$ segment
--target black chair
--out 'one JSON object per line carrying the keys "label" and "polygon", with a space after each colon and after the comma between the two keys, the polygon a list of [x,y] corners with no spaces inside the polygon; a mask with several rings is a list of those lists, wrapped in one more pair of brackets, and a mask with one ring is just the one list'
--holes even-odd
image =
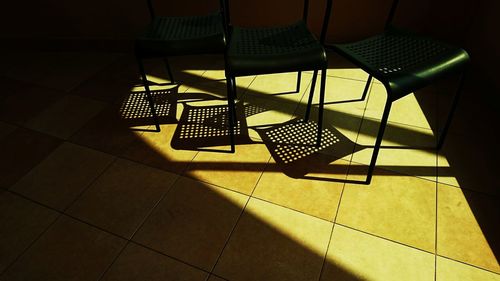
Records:
{"label": "black chair", "polygon": [[148,6],[151,17],[151,22],[140,36],[135,40],[135,52],[139,66],[140,72],[157,131],[161,131],[158,118],[155,108],[155,104],[149,87],[142,60],[152,58],[163,58],[171,82],[174,83],[174,78],[168,62],[168,57],[185,55],[206,54],[223,54],[225,50],[226,38],[224,28],[224,19],[222,9],[224,6],[222,2],[219,2],[221,10],[208,15],[196,16],[156,16],[154,12],[152,0],[147,0]]}
{"label": "black chair", "polygon": [[455,74],[460,74],[460,81],[458,89],[453,99],[451,108],[444,126],[438,137],[437,149],[441,148],[455,110],[464,79],[466,66],[470,60],[466,51],[439,41],[396,28],[391,24],[399,2],[399,0],[394,0],[386,22],[384,33],[356,42],[344,44],[336,44],[325,46],[332,49],[368,73],[369,77],[361,99],[365,100],[372,78],[376,78],[385,86],[387,93],[387,98],[369,166],[365,184],[370,183],[390,111],[393,102],[409,94],[430,84],[438,79]]}
{"label": "black chair", "polygon": [[[324,98],[326,79],[327,59],[326,52],[323,46],[325,39],[332,4],[332,0],[326,0],[326,8],[319,41],[307,28],[307,21],[309,6],[309,0],[304,0],[303,13],[302,19],[294,23],[284,26],[262,27],[239,27],[230,25],[229,0],[226,0],[224,9],[226,17],[225,21],[228,25],[229,41],[226,53],[226,64],[225,69],[227,84],[228,97],[230,105],[231,114],[235,120],[234,101],[236,97],[236,82],[235,77],[286,72],[298,72],[297,91],[300,89],[301,71],[313,70],[313,79],[309,99],[310,103],[313,96],[318,71],[322,70],[320,94],[320,106],[317,139],[317,146],[320,144],[322,128],[322,106]],[[304,120],[308,120],[310,111],[308,107]]]}

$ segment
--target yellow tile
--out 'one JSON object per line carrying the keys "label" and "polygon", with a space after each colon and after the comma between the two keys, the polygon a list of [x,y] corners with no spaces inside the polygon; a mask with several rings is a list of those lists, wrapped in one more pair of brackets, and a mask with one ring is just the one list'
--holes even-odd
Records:
{"label": "yellow tile", "polygon": [[77,131],[99,112],[105,108],[106,104],[102,102],[97,101],[72,95],[67,95],[52,105],[47,108],[39,114],[26,122],[25,126],[34,130],[40,131],[63,139],[67,139]]}
{"label": "yellow tile", "polygon": [[[417,93],[417,95],[411,94],[405,96],[392,103],[389,118],[389,122],[397,123],[429,129],[435,124],[436,114],[436,95],[433,93]],[[381,119],[387,97],[386,88],[381,84],[373,83],[370,93],[367,107],[365,113],[365,117]]]}
{"label": "yellow tile", "polygon": [[279,102],[287,102],[292,101],[296,102],[300,101],[311,80],[311,76],[306,73],[302,73],[300,89],[298,93],[296,92],[297,76],[297,72],[293,72],[289,73],[269,74],[256,76],[255,78],[245,92],[245,95],[250,94],[263,97],[267,97],[271,100]]}
{"label": "yellow tile", "polygon": [[464,281],[500,281],[500,274],[497,274],[483,270],[464,264],[440,257],[437,256],[436,281],[453,281],[457,280]]}
{"label": "yellow tile", "polygon": [[418,178],[376,169],[370,185],[346,184],[344,190],[337,219],[338,223],[380,236],[431,252],[435,249],[436,183]]}
{"label": "yellow tile", "polygon": [[[367,99],[362,101],[358,101],[362,95],[364,87],[364,83],[357,81],[335,77],[327,77],[326,82],[324,113],[323,121],[326,126],[332,126],[354,141],[359,130],[359,125],[362,119],[364,109],[366,105]],[[311,113],[311,120],[318,121],[319,85],[319,79],[316,84]],[[301,101],[295,115],[301,118],[304,118],[309,96],[309,88],[308,88]]]}
{"label": "yellow tile", "polygon": [[[330,221],[334,219],[344,183],[329,181],[330,177],[343,180],[348,167],[348,162],[340,160],[331,163],[329,167],[320,167],[318,161],[311,160],[305,169],[312,171],[303,178],[293,178],[285,175],[275,161],[271,160],[255,189],[253,196],[290,208]],[[323,174],[318,173],[323,171]]]}
{"label": "yellow tile", "polygon": [[248,197],[235,192],[181,177],[176,183],[171,190],[155,209],[135,236],[133,240],[173,257],[206,270],[211,270],[222,250],[246,202]]}
{"label": "yellow tile", "polygon": [[11,189],[32,199],[62,211],[68,207],[102,172],[111,162],[114,158],[113,156],[97,151],[69,143],[64,143],[12,187]]}
{"label": "yellow tile", "polygon": [[120,281],[144,280],[155,281],[167,280],[192,281],[201,281],[206,280],[207,273],[185,264],[135,244],[130,243],[121,254],[105,274],[102,280],[109,281],[115,280]]}
{"label": "yellow tile", "polygon": [[439,184],[438,189],[438,217],[437,250],[440,255],[481,267],[495,272],[500,273],[500,265],[494,253],[498,251],[500,244],[500,230],[498,223],[500,216],[498,209],[499,201],[495,198],[449,186]]}
{"label": "yellow tile", "polygon": [[281,124],[290,120],[293,116],[293,114],[297,106],[297,103],[292,101],[286,101],[279,102],[265,97],[247,94],[241,99],[244,103],[247,126],[252,127],[256,127],[256,129],[250,129],[249,132],[250,137],[255,140],[262,140],[262,139],[258,132],[257,128],[265,128],[272,125]]}
{"label": "yellow tile", "polygon": [[[376,163],[377,167],[430,180],[435,181],[437,176],[436,171],[436,166],[437,156],[433,147],[435,147],[435,138],[432,131],[420,128],[389,123],[386,128],[382,143]],[[361,127],[356,143],[360,146],[356,148],[360,151],[353,154],[351,161],[368,165],[371,159],[376,138],[379,128],[379,123],[371,119],[365,119]]]}
{"label": "yellow tile", "polygon": [[[365,82],[336,77],[327,76],[326,81],[325,98],[324,100],[325,104],[334,103],[339,109],[343,109],[347,112],[350,110],[357,110],[353,112],[362,112],[364,109],[366,100],[364,101],[352,101],[355,100],[359,100],[362,96],[365,85]],[[313,104],[318,104],[320,96],[320,84],[321,86],[320,76],[318,75],[315,87],[313,99]],[[309,85],[301,102],[302,105],[306,106],[308,101],[311,85]],[[312,74],[306,74],[309,79],[312,79]]]}
{"label": "yellow tile", "polygon": [[[212,81],[218,81],[219,86],[226,88],[226,79],[224,67],[224,62],[222,59],[218,59],[213,65],[209,66],[203,74],[202,77],[203,82]],[[238,93],[243,93],[245,90],[252,82],[256,76],[252,75],[253,76],[248,76],[236,77],[236,84],[238,88]]]}
{"label": "yellow tile", "polygon": [[322,220],[281,207],[255,199],[251,199],[245,211],[227,245],[214,271],[218,275],[231,280],[318,280],[331,231],[332,224]]}
{"label": "yellow tile", "polygon": [[339,225],[335,225],[328,252],[325,266],[321,280],[350,280],[354,281],[359,280],[381,281],[400,280],[430,281],[434,280],[434,264],[435,260],[434,255],[353,230]]}
{"label": "yellow tile", "polygon": [[145,132],[141,135],[137,137],[137,141],[132,144],[122,155],[124,157],[152,166],[180,174],[183,172],[197,153],[197,151],[185,150],[179,150],[172,148],[171,143],[177,125],[171,124],[160,125],[161,131],[159,132]]}
{"label": "yellow tile", "polygon": [[[265,145],[259,144],[251,144],[249,145],[237,145],[235,153],[212,152],[200,151],[193,160],[186,171],[185,175],[206,182],[244,193],[245,194],[251,194],[256,184],[270,157],[270,155]],[[228,149],[225,147],[215,147],[212,149]]]}

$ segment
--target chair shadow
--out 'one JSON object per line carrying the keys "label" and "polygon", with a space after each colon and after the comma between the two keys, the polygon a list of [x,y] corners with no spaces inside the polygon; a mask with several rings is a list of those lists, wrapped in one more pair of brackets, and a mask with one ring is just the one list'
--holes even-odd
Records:
{"label": "chair shadow", "polygon": [[[230,145],[230,137],[228,113],[228,109],[227,104],[215,105],[194,105],[183,101],[183,110],[179,121],[171,141],[172,148],[182,150],[210,151],[215,152],[231,152],[217,148],[223,146]],[[234,134],[235,144],[249,144],[253,143],[248,134],[248,129],[245,118],[236,118],[236,125],[234,129]],[[243,106],[236,104],[236,116],[244,116]],[[219,100],[221,99],[215,98],[211,100]]]}

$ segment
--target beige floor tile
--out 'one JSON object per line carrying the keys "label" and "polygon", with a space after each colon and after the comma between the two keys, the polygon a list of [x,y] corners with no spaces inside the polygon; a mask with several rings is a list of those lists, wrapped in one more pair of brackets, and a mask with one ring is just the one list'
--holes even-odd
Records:
{"label": "beige floor tile", "polygon": [[457,280],[464,281],[500,281],[500,274],[497,274],[483,270],[464,264],[440,257],[437,257],[436,273],[436,281],[453,281]]}
{"label": "beige floor tile", "polygon": [[[386,128],[376,164],[379,168],[415,176],[433,181],[437,179],[436,166],[437,156],[435,150],[435,138],[431,130],[397,124],[393,123],[389,123]],[[365,119],[362,124],[360,130],[356,143],[358,144],[356,148],[357,152],[352,155],[352,162],[361,163],[367,165],[370,163],[376,138],[379,128],[379,122],[369,119]]]}
{"label": "beige floor tile", "polygon": [[145,166],[131,161],[118,159],[101,175],[67,211],[72,215],[124,237],[130,238],[160,199],[169,189],[177,177],[177,175]]}
{"label": "beige floor tile", "polygon": [[[422,90],[414,94],[410,94],[403,97],[392,103],[392,104],[389,116],[389,122],[397,123],[428,129],[435,127],[436,117],[436,103],[437,97],[435,93]],[[381,84],[373,83],[370,93],[367,106],[365,113],[365,117],[381,119],[386,101],[387,95],[385,87]]]}
{"label": "beige floor tile", "polygon": [[306,73],[302,73],[300,89],[298,93],[296,92],[297,76],[296,72],[289,73],[269,74],[256,76],[252,83],[248,87],[244,93],[244,95],[249,94],[260,97],[267,97],[270,101],[283,102],[296,102],[300,101],[310,82],[312,76]]}
{"label": "beige floor tile", "polygon": [[463,190],[453,187],[439,184],[438,189],[438,207],[437,248],[438,254],[447,257],[464,262],[499,273],[500,273],[500,266],[496,256],[500,251],[500,227],[497,225],[500,220],[500,213],[498,209],[499,204],[499,200],[482,194]]}
{"label": "beige floor tile", "polygon": [[68,207],[84,189],[88,187],[113,160],[113,156],[90,149],[69,143],[64,143],[12,187],[10,189],[32,199],[62,211]]}
{"label": "beige floor tile", "polygon": [[41,112],[46,108],[61,98],[64,92],[45,88],[2,77],[0,77],[0,83],[2,84],[0,100],[0,119],[2,120],[21,125]]}
{"label": "beige floor tile", "polygon": [[[196,179],[247,194],[251,194],[270,157],[270,154],[265,145],[259,144],[251,144],[249,145],[237,145],[235,153],[208,152],[202,151],[198,153],[186,170],[185,175]],[[218,150],[218,147],[213,148]],[[224,147],[219,148],[224,150]]]}
{"label": "beige floor tile", "polygon": [[[179,94],[177,102],[181,105],[186,103],[189,104],[223,104],[227,105],[227,89],[224,87],[222,87],[215,82],[211,81],[212,82],[200,83],[193,85],[180,94]],[[178,116],[180,119],[181,110],[178,110]]]}
{"label": "beige floor tile", "polygon": [[[218,58],[214,64],[208,67],[202,76],[203,80],[215,81],[219,81],[219,86],[225,88],[226,86],[226,79],[224,67],[224,61],[222,58]],[[248,76],[236,77],[237,92],[242,93],[244,92],[246,88],[250,85],[256,76]]]}
{"label": "beige floor tile", "polygon": [[224,246],[248,198],[240,194],[185,178],[180,178],[167,195],[156,208],[135,236],[133,240],[186,262],[207,270],[211,270]]}
{"label": "beige floor tile", "polygon": [[6,136],[12,132],[17,128],[17,126],[11,125],[0,121],[0,139]]}
{"label": "beige floor tile", "polygon": [[259,133],[259,128],[266,128],[270,126],[282,124],[292,119],[294,113],[297,107],[297,102],[293,101],[280,101],[270,100],[266,97],[259,96],[248,94],[241,98],[245,108],[245,115],[247,126],[255,128],[249,128],[249,134],[251,138],[258,141],[263,139],[262,138]]}
{"label": "beige floor tile", "polygon": [[[259,198],[293,209],[327,220],[332,221],[336,213],[343,187],[343,183],[339,182],[331,182],[327,176],[343,180],[345,177],[349,163],[345,161],[339,160],[331,163],[329,167],[321,167],[317,160],[311,160],[305,169],[310,169],[314,171],[303,178],[293,178],[286,175],[282,172],[276,162],[271,160],[269,164],[258,183],[253,196]],[[324,174],[320,175],[319,170],[322,169]],[[323,180],[320,176],[324,176]]]}
{"label": "beige floor tile", "polygon": [[16,258],[56,219],[58,213],[5,191],[0,191],[0,256],[0,272],[3,272]]}
{"label": "beige floor tile", "polygon": [[132,143],[136,141],[141,134],[154,122],[151,118],[150,123],[140,126],[131,125],[127,120],[122,120],[119,108],[112,106],[102,111],[93,118],[76,133],[70,139],[72,142],[116,155],[123,153]]}
{"label": "beige floor tile", "polygon": [[214,273],[230,280],[317,280],[319,277],[331,230],[332,224],[325,221],[256,199],[251,199],[246,209],[224,251],[215,269]]}
{"label": "beige floor tile", "polygon": [[[323,123],[326,127],[331,126],[353,141],[356,140],[365,107],[367,100],[359,101],[364,88],[364,83],[357,81],[335,77],[328,77],[326,81],[327,87],[325,95],[325,99]],[[313,120],[318,121],[319,86],[318,81],[315,90],[315,94],[313,100],[313,106],[310,117]],[[301,101],[295,115],[300,118],[304,118],[309,96],[309,88]]]}
{"label": "beige floor tile", "polygon": [[109,234],[87,225],[76,221],[70,218],[63,216],[11,267],[2,277],[3,280],[74,280],[75,276],[79,280],[97,280],[118,254],[121,248],[125,245],[125,241]]}
{"label": "beige floor tile", "polygon": [[[500,150],[497,149],[496,138],[486,137],[472,138],[450,133],[448,135],[443,147],[439,152],[438,161],[438,181],[442,183],[473,190],[483,192],[497,196],[500,195],[500,190],[497,188],[498,184],[498,168],[496,163],[500,156]],[[491,132],[486,133],[491,135]]]}
{"label": "beige floor tile", "polygon": [[97,72],[102,68],[109,64],[119,57],[119,55],[99,53],[53,52],[40,52],[27,63],[18,65],[10,69],[9,73],[5,74],[9,77],[55,89],[68,91],[74,88]]}
{"label": "beige floor tile", "polygon": [[349,281],[366,280],[375,281],[406,280],[410,281],[415,280],[422,281],[426,280],[430,281],[434,280],[434,265],[435,259],[434,255],[411,248],[363,233],[339,225],[335,225],[328,252],[325,266],[321,280],[336,280]]}
{"label": "beige floor tile", "polygon": [[[362,81],[330,76],[327,76],[326,81],[325,97],[324,99],[325,105],[332,104],[336,105],[338,109],[341,109],[345,112],[350,112],[354,115],[361,115],[364,109],[366,101],[356,101],[361,98],[366,84]],[[320,95],[320,77],[319,74],[314,89],[313,104],[317,105],[319,103]],[[300,103],[305,107],[307,104],[311,85],[309,85]],[[312,80],[312,74],[307,74],[308,78]]]}
{"label": "beige floor tile", "polygon": [[344,189],[336,222],[341,224],[424,250],[431,252],[435,252],[436,183],[414,177],[401,175],[391,172],[376,169],[370,185],[347,184]]}
{"label": "beige floor tile", "polygon": [[145,132],[139,136],[137,141],[128,148],[121,156],[158,168],[180,174],[183,172],[197,153],[197,151],[185,150],[179,150],[172,148],[171,143],[177,125],[171,124],[166,125],[161,125],[161,132]]}
{"label": "beige floor tile", "polygon": [[131,243],[126,248],[110,269],[104,276],[102,280],[109,281],[113,280],[120,281],[144,280],[157,281],[164,280],[193,281],[197,280],[201,281],[205,280],[208,274],[200,270],[170,258],[154,252],[138,245]]}
{"label": "beige floor tile", "polygon": [[0,139],[0,169],[0,188],[7,188],[15,183],[28,172],[46,157],[60,144],[59,140],[49,136],[22,128],[18,128],[10,134],[4,138]]}
{"label": "beige floor tile", "polygon": [[39,114],[25,123],[25,126],[34,130],[40,131],[63,139],[67,139],[77,131],[99,112],[105,108],[106,104],[101,102],[73,95],[67,95],[44,110]]}

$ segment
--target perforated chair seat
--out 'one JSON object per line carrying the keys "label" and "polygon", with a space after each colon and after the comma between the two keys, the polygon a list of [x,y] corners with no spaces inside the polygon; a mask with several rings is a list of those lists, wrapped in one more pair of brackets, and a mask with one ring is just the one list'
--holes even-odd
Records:
{"label": "perforated chair seat", "polygon": [[318,40],[310,32],[302,20],[291,25],[278,27],[256,28],[233,27],[227,53],[226,72],[230,72],[232,76],[239,76],[308,70],[321,68],[327,66],[327,59],[325,50]]}
{"label": "perforated chair seat", "polygon": [[136,40],[136,52],[142,57],[155,57],[165,55],[169,56],[217,53],[223,53],[225,49],[225,38],[223,28],[222,15],[218,12],[209,15],[201,16],[169,17],[155,17],[143,33]]}
{"label": "perforated chair seat", "polygon": [[442,76],[461,71],[470,59],[465,50],[429,38],[390,28],[383,33],[358,42],[343,44],[335,44],[331,46],[339,53],[356,64],[361,68],[383,83],[388,88],[389,98],[395,100],[411,92],[429,84]]}

